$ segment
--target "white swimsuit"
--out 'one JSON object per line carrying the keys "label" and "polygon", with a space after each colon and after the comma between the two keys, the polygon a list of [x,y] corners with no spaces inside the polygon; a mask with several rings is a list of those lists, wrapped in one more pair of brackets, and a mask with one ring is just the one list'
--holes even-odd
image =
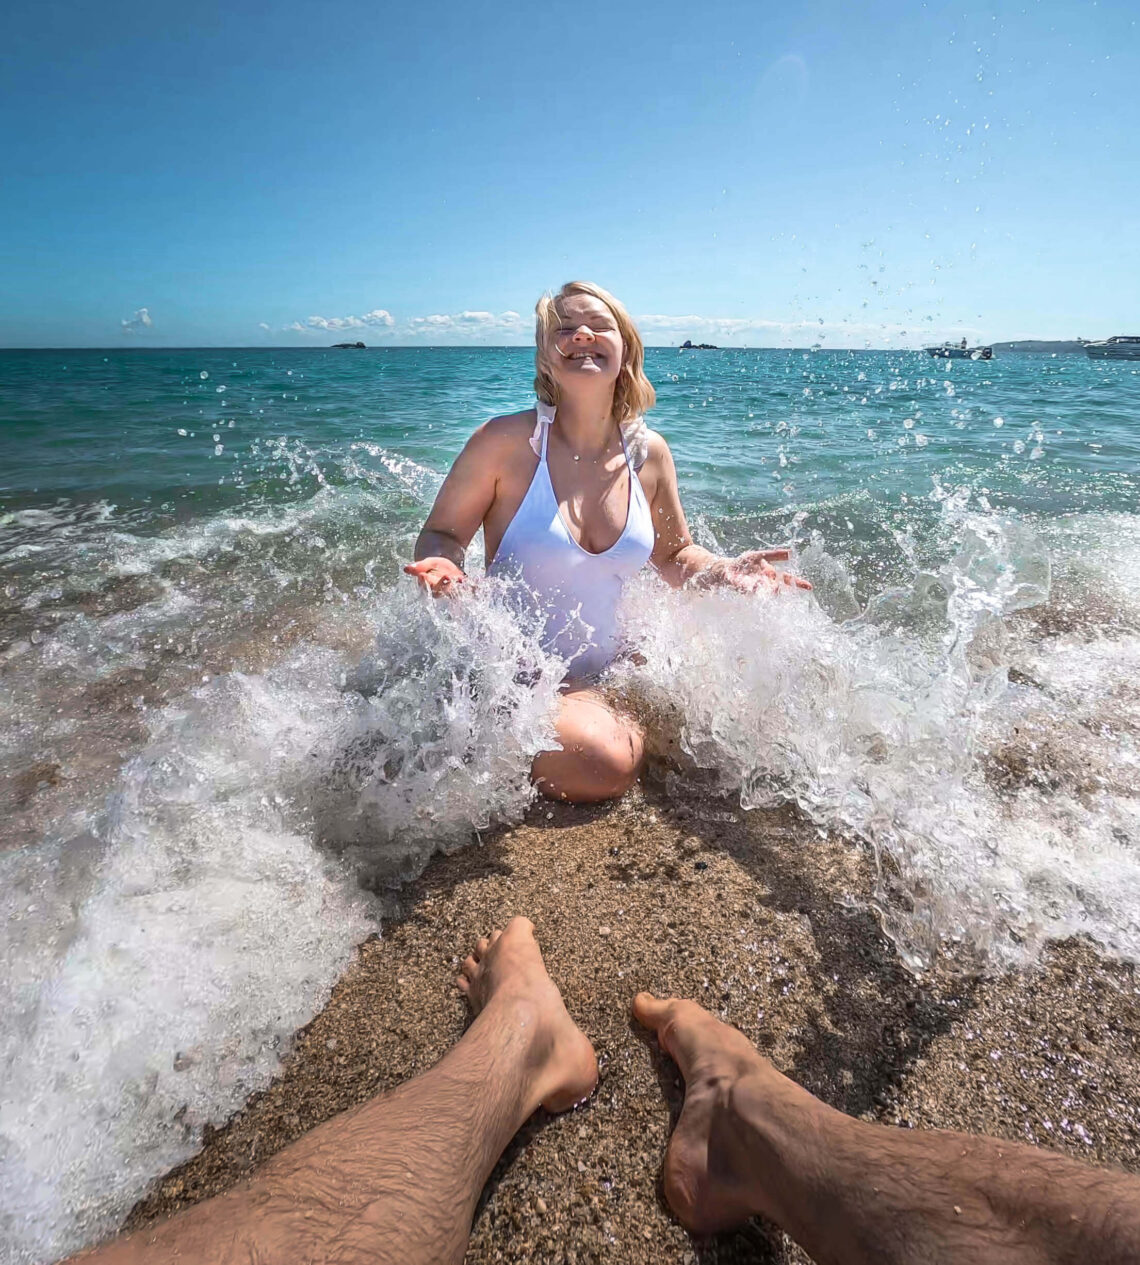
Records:
{"label": "white swimsuit", "polygon": [[547,444],[555,408],[539,402],[535,436],[531,441],[540,459],[525,498],[507,528],[487,574],[521,577],[532,597],[532,609],[545,620],[543,645],[569,660],[571,677],[593,676],[607,667],[623,647],[617,625],[617,607],[625,581],[645,567],[655,543],[650,510],[623,434],[622,443],[629,474],[630,492],[624,531],[612,547],[600,554],[591,553],[574,540],[563,520],[549,474]]}

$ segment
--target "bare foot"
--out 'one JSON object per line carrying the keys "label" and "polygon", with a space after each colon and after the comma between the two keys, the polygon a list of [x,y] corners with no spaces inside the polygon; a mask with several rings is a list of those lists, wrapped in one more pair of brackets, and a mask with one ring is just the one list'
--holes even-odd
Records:
{"label": "bare foot", "polygon": [[739,1224],[757,1213],[791,1229],[786,1197],[793,1182],[790,1173],[811,1170],[810,1148],[834,1118],[845,1119],[778,1072],[737,1029],[723,1023],[693,1001],[658,998],[643,992],[634,999],[634,1017],[655,1032],[663,1049],[674,1059],[686,1082],[685,1106],[669,1144],[664,1171],[665,1196],[681,1221],[693,1231],[708,1233]]}
{"label": "bare foot", "polygon": [[598,1081],[598,1069],[592,1045],[568,1014],[559,991],[547,973],[535,936],[533,924],[525,917],[516,917],[502,930],[480,939],[464,962],[457,984],[467,997],[476,1016],[490,1022],[531,1029],[532,1089],[537,1102],[550,1112],[564,1111],[587,1098]]}

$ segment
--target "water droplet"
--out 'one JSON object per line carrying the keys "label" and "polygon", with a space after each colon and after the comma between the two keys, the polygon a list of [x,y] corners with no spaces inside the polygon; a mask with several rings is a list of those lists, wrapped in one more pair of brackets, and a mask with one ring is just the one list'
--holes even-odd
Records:
{"label": "water droplet", "polygon": [[220,394],[224,393],[227,389],[225,385],[218,385],[215,389],[216,393]]}
{"label": "water droplet", "polygon": [[999,428],[1004,425],[1004,419],[1001,417],[996,417],[993,421],[994,427]]}
{"label": "water droplet", "polygon": [[178,428],[177,433],[179,436],[186,437],[188,433],[186,428]]}
{"label": "water droplet", "polygon": [[209,374],[207,370],[201,370],[199,376],[202,381],[209,379]]}

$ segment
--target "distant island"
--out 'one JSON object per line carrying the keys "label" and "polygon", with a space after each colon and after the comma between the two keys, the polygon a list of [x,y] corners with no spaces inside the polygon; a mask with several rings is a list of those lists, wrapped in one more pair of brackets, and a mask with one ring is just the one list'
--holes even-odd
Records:
{"label": "distant island", "polygon": [[366,345],[362,342],[345,342],[345,343],[332,344],[333,349],[366,349]]}
{"label": "distant island", "polygon": [[1086,340],[1082,339],[1070,340],[1044,340],[1026,339],[991,344],[993,352],[1073,353],[1083,352]]}
{"label": "distant island", "polygon": [[686,340],[681,346],[681,350],[710,350],[719,349],[716,345],[703,343],[694,344],[690,340]]}

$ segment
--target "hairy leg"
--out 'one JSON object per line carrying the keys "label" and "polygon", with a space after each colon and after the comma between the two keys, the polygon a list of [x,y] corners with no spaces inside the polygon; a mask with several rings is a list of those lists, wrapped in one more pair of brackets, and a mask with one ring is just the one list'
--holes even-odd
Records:
{"label": "hairy leg", "polygon": [[705,1233],[761,1214],[784,1228],[822,1265],[850,1264],[1056,1265],[1088,1261],[1116,1265],[1140,1261],[1140,1178],[1083,1164],[1043,1150],[987,1138],[937,1131],[914,1131],[862,1123],[832,1109],[777,1072],[742,1035],[690,1001],[659,1000],[643,992],[634,1001],[634,1015],[654,1031],[683,1074],[687,1086],[684,1109],[670,1143],[665,1168],[665,1193],[683,1223]]}
{"label": "hairy leg", "polygon": [[456,1047],[435,1068],[386,1095],[328,1121],[270,1160],[249,1184],[76,1259],[95,1265],[138,1265],[176,1259],[183,1265],[219,1265],[232,1262],[289,1265],[308,1260],[350,1265],[424,1265],[462,1261],[477,1199],[495,1163],[519,1127],[541,1105],[557,1112],[588,1096],[598,1078],[593,1048],[565,1011],[560,994],[547,974],[529,921],[518,917],[480,944],[465,962],[459,983],[477,1017]]}
{"label": "hairy leg", "polygon": [[563,750],[541,752],[533,763],[531,777],[542,794],[549,798],[574,802],[595,802],[620,797],[632,786],[640,771],[644,755],[644,739],[641,729],[633,719],[615,710],[596,689],[573,685],[563,694],[557,725],[557,736]]}

